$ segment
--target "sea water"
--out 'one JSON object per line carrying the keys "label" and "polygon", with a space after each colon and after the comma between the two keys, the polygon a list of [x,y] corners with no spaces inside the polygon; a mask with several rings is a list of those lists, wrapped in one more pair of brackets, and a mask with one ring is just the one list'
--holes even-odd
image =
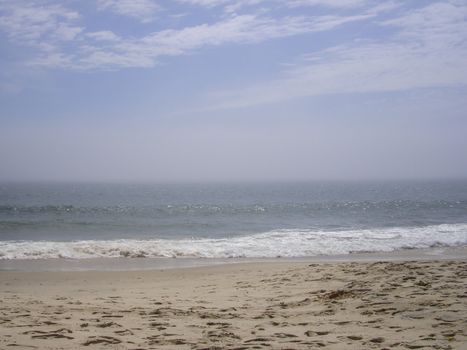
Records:
{"label": "sea water", "polygon": [[129,257],[252,258],[298,257],[346,254],[361,252],[384,252],[416,248],[459,246],[467,245],[467,180],[437,181],[335,182],[207,184],[76,184],[42,183],[30,184],[8,183],[0,184],[0,260],[69,258],[73,259]]}

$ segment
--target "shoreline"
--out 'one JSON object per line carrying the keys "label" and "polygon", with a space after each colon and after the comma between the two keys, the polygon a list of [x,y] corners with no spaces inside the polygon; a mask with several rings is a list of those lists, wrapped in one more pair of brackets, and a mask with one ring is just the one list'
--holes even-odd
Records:
{"label": "shoreline", "polygon": [[249,263],[281,263],[308,262],[312,263],[359,262],[426,260],[460,260],[467,259],[467,246],[459,246],[455,247],[443,247],[419,249],[407,249],[388,252],[378,252],[356,253],[337,255],[327,255],[303,257],[251,258],[190,258],[186,257],[178,258],[101,258],[79,259],[50,259],[10,260],[0,260],[0,272],[5,271],[43,272],[66,271],[134,271],[174,269]]}
{"label": "shoreline", "polygon": [[336,349],[420,349],[463,349],[467,341],[467,262],[465,258],[454,260],[424,260],[320,262],[301,261],[253,262],[249,263],[172,269],[129,271],[24,272],[0,271],[0,348],[49,349],[80,349],[85,346],[91,349],[236,349],[308,349],[313,348]]}

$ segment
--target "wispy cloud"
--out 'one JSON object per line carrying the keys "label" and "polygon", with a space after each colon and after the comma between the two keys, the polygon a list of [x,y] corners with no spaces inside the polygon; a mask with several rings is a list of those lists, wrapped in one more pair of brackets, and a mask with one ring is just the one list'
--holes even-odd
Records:
{"label": "wispy cloud", "polygon": [[176,0],[181,3],[185,3],[195,5],[208,7],[212,7],[216,6],[223,5],[229,2],[229,0]]}
{"label": "wispy cloud", "polygon": [[119,41],[120,37],[115,34],[114,32],[106,30],[107,31],[104,31],[90,32],[86,34],[87,37],[97,41]]}
{"label": "wispy cloud", "polygon": [[364,6],[365,5],[379,3],[374,0],[291,0],[287,1],[275,0],[176,0],[183,3],[211,8],[215,7],[224,6],[226,12],[232,12],[238,10],[243,7],[258,5],[270,6],[272,5],[286,7],[308,7],[312,6],[332,8],[337,8],[346,9]]}
{"label": "wispy cloud", "polygon": [[[78,12],[53,2],[0,0],[0,27],[11,42],[33,48],[27,63],[31,66],[59,69],[86,70],[104,70],[137,67],[154,67],[166,57],[190,54],[206,47],[249,44],[293,36],[334,30],[352,22],[377,22],[380,14],[390,12],[402,4],[396,1],[381,3],[370,0],[298,0],[287,2],[255,0],[177,0],[209,8],[215,6],[251,6],[275,3],[281,6],[321,6],[327,8],[352,9],[352,11],[320,11],[321,15],[285,15],[279,11],[265,15],[257,12],[214,17],[213,21],[178,28],[165,29],[134,35],[104,27],[100,30],[86,30],[82,16]],[[296,97],[347,92],[378,91],[441,85],[446,86],[467,83],[466,66],[462,58],[467,56],[465,40],[467,36],[466,24],[467,5],[461,1],[453,0],[433,3],[421,8],[400,13],[395,11],[378,24],[389,33],[384,41],[367,38],[309,53],[294,61],[276,79],[235,91],[216,92],[215,97],[219,108],[235,107],[282,100]],[[151,20],[159,9],[154,0],[97,0],[97,9],[133,17],[143,22]]]}
{"label": "wispy cloud", "polygon": [[245,8],[256,7],[254,6],[260,5],[264,6],[261,10],[265,10],[267,5],[270,9],[271,6],[277,6],[280,4],[275,0],[176,0],[182,4],[186,4],[194,6],[198,6],[206,8],[206,9],[221,8],[224,13],[229,14],[236,13]]}
{"label": "wispy cloud", "polygon": [[[66,9],[58,5],[40,6],[32,1],[19,4],[15,2],[7,2],[5,14],[1,18],[0,24],[12,39],[26,43],[38,50],[36,57],[29,60],[28,64],[38,66],[53,68],[67,68],[80,70],[113,69],[133,67],[154,67],[163,56],[173,56],[186,54],[204,47],[231,44],[249,44],[308,33],[330,30],[350,22],[361,21],[374,15],[367,14],[342,16],[338,15],[308,16],[290,16],[268,17],[260,15],[232,15],[221,19],[213,23],[207,23],[176,29],[167,29],[154,32],[138,37],[128,37],[120,36],[109,30],[89,32],[82,27],[76,24],[80,17],[78,13]],[[100,6],[116,6],[130,3],[123,1],[99,0]],[[147,3],[135,1],[127,9],[131,13],[129,9],[144,8]],[[60,40],[73,41],[73,45],[60,44]]]}
{"label": "wispy cloud", "polygon": [[83,32],[85,28],[79,24],[81,17],[78,12],[69,9],[61,5],[49,3],[38,5],[33,1],[19,1],[4,0],[0,2],[0,29],[3,29],[10,41],[18,45],[25,45],[35,50],[34,64],[43,64],[44,61],[49,65],[68,67],[72,65],[72,55],[66,54],[62,48],[75,39]]}
{"label": "wispy cloud", "polygon": [[371,0],[292,0],[287,2],[287,6],[317,6],[337,8],[349,8],[362,6],[371,2]]}
{"label": "wispy cloud", "polygon": [[60,5],[54,4],[44,4],[37,6],[34,2],[28,1],[14,1],[4,0],[0,2],[0,26],[7,34],[11,40],[33,44],[46,37],[49,40],[71,40],[84,29],[76,24],[80,16],[77,12],[68,9]]}
{"label": "wispy cloud", "polygon": [[122,39],[106,46],[90,47],[86,56],[76,57],[75,62],[77,68],[88,69],[93,69],[105,67],[149,67],[154,65],[161,56],[168,56],[181,55],[206,46],[216,46],[226,44],[241,44],[254,43],[272,39],[291,36],[299,34],[327,30],[344,24],[351,21],[361,20],[361,16],[341,17],[328,16],[315,18],[299,17],[288,17],[277,19],[258,17],[251,15],[233,16],[213,24],[206,24],[175,30],[165,30],[153,33],[138,39]]}
{"label": "wispy cloud", "polygon": [[116,13],[120,15],[132,17],[137,19],[144,23],[151,22],[155,17],[156,12],[159,10],[159,6],[152,0],[97,0],[98,6],[101,10],[109,10]]}
{"label": "wispy cloud", "polygon": [[435,3],[420,9],[410,11],[399,17],[379,23],[382,26],[397,30],[390,40],[383,42],[368,40],[358,41],[350,44],[337,46],[303,56],[299,61],[292,64],[283,72],[281,78],[236,90],[212,93],[212,101],[222,101],[213,104],[213,108],[234,108],[281,101],[294,98],[327,94],[390,91],[396,91],[417,88],[467,85],[467,66],[464,61],[467,56],[467,24],[465,20],[467,13],[467,5],[454,1],[450,3]]}

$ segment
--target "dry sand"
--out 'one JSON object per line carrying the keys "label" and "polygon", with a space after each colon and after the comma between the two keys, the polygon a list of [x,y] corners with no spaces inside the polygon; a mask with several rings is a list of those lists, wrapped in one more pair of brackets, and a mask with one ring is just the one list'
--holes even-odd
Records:
{"label": "dry sand", "polygon": [[158,271],[94,272],[0,272],[0,349],[249,349],[467,349],[467,260],[451,261],[309,263],[301,262],[240,264]]}

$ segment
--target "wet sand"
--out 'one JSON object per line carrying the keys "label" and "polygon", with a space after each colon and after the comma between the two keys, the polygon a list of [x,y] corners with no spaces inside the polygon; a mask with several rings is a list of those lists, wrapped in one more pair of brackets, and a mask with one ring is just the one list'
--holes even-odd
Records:
{"label": "wet sand", "polygon": [[150,271],[24,272],[0,272],[0,349],[305,349],[467,349],[467,259],[453,260],[363,262],[264,262]]}

